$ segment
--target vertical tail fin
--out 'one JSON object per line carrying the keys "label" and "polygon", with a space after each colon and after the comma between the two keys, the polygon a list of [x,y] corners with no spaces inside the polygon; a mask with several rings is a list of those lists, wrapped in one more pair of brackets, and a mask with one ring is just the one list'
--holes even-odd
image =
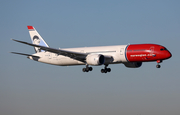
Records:
{"label": "vertical tail fin", "polygon": [[[49,47],[47,44],[36,30],[33,26],[27,26],[27,27],[29,31],[30,36],[33,44],[44,46]],[[34,47],[35,49],[36,54],[38,52],[43,52],[44,50],[39,49],[41,48]]]}

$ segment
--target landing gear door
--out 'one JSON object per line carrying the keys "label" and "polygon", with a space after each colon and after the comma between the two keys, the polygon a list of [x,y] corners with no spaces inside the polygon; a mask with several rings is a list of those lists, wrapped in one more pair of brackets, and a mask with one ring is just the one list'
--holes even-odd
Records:
{"label": "landing gear door", "polygon": [[124,46],[121,46],[118,54],[119,56],[117,57],[119,57],[118,61],[121,62],[127,62],[126,58],[125,57],[125,53],[126,45],[122,45]]}
{"label": "landing gear door", "polygon": [[124,48],[121,48],[120,51],[120,55],[124,55]]}

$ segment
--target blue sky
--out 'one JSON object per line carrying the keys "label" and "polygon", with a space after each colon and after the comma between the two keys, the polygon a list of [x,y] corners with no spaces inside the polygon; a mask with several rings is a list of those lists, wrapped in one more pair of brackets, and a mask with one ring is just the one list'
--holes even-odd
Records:
{"label": "blue sky", "polygon": [[[1,1],[0,8],[0,13],[1,17],[0,26],[1,35],[0,42],[1,54],[0,67],[0,114],[5,115],[30,115],[34,114],[43,115],[121,115],[170,115],[179,115],[180,101],[179,99],[180,95],[180,74],[179,67],[180,63],[179,59],[180,55],[178,49],[180,39],[180,1],[176,0],[153,0],[149,1],[145,0],[128,1],[110,0],[93,0],[89,1],[79,0],[74,1],[72,0],[47,1],[37,0],[25,1],[17,0],[15,1]],[[101,74],[100,70],[104,66],[94,67],[94,71],[87,73],[82,73],[83,66],[62,67],[45,64],[32,61],[23,56],[10,54],[11,51],[15,51],[33,54],[34,50],[32,47],[17,43],[10,40],[11,38],[31,42],[29,34],[26,25],[33,25],[50,47],[57,48],[62,48],[92,46],[117,45],[122,45],[130,43],[154,43],[164,45],[173,55],[171,59],[165,61],[161,64],[162,68],[158,69],[155,67],[157,62],[143,63],[142,67],[137,69],[130,69],[121,64],[114,65],[110,65],[112,72],[107,74]]]}

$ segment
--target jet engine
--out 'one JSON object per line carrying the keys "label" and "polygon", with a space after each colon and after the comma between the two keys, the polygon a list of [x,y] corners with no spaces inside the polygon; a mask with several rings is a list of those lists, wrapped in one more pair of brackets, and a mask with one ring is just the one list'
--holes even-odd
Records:
{"label": "jet engine", "polygon": [[143,62],[126,62],[128,63],[123,63],[126,67],[131,68],[137,68],[141,67],[142,63]]}
{"label": "jet engine", "polygon": [[87,54],[86,61],[88,65],[100,65],[104,64],[105,60],[105,57],[103,55],[99,54],[89,54],[88,56]]}

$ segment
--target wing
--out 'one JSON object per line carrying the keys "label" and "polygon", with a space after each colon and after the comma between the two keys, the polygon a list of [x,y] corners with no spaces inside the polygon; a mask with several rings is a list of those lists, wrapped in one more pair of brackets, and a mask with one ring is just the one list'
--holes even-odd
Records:
{"label": "wing", "polygon": [[84,62],[85,62],[86,58],[86,55],[87,57],[88,53],[82,53],[78,52],[70,51],[59,49],[52,48],[39,45],[37,45],[26,42],[13,39],[12,40],[14,41],[25,44],[32,46],[37,47],[43,50],[50,52],[55,53],[59,55],[62,55],[67,57],[72,58],[79,61]]}

